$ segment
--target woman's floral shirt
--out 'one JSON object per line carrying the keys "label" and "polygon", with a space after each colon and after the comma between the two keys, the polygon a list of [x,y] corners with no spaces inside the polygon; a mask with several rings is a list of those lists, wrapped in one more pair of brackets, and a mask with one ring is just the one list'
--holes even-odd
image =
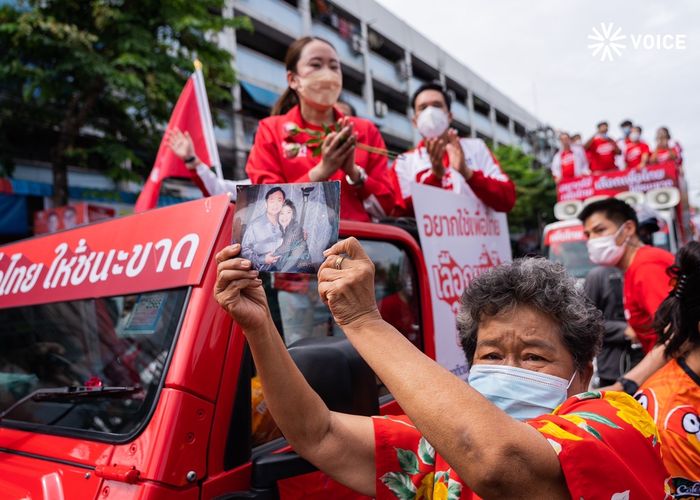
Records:
{"label": "woman's floral shirt", "polygon": [[[671,498],[668,476],[660,458],[658,433],[651,417],[633,398],[623,392],[585,392],[569,399],[551,413],[527,422],[548,440],[557,455],[572,499],[592,499],[630,500]],[[425,439],[406,416],[374,417],[377,475],[376,479],[377,499],[404,499],[450,500],[478,498]]]}

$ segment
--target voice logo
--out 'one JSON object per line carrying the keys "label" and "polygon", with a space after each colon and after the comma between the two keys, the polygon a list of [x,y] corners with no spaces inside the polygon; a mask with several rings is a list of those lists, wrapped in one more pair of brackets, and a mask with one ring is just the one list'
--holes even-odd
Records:
{"label": "voice logo", "polygon": [[599,26],[593,26],[587,38],[591,41],[587,46],[591,52],[592,56],[598,58],[602,62],[611,62],[622,56],[625,50],[663,51],[676,50],[685,50],[687,46],[687,35],[683,34],[661,33],[647,33],[625,34],[621,27],[612,22],[605,23],[601,22]]}

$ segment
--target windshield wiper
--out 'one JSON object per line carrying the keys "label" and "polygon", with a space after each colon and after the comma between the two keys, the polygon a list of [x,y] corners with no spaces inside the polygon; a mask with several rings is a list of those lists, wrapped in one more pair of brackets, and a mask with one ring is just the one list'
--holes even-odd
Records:
{"label": "windshield wiper", "polygon": [[73,400],[96,397],[122,397],[143,391],[140,386],[127,386],[123,387],[113,386],[92,387],[82,386],[66,386],[55,388],[40,388],[23,397],[14,403],[9,407],[0,413],[0,422],[8,414],[29,400],[38,401],[50,401]]}

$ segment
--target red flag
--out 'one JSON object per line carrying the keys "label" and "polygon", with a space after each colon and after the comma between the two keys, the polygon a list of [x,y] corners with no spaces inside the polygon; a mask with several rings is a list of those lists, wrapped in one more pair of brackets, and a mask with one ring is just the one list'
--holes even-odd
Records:
{"label": "red flag", "polygon": [[190,178],[200,187],[205,196],[209,195],[201,181],[194,171],[188,170],[183,161],[174,154],[167,145],[167,136],[170,130],[177,126],[183,132],[187,131],[192,139],[197,156],[206,165],[215,166],[218,175],[221,176],[218,156],[208,104],[199,64],[195,63],[197,69],[188,80],[176,104],[159,148],[153,168],[135,204],[134,212],[138,213],[156,207],[163,180],[169,177],[177,177]]}

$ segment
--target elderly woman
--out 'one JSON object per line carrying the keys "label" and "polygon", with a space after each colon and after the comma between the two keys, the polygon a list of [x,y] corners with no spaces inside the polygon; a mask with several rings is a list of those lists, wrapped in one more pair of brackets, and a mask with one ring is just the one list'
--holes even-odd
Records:
{"label": "elderly woman", "polygon": [[660,459],[656,429],[648,414],[627,394],[586,392],[591,375],[593,357],[602,332],[601,317],[579,292],[561,266],[542,260],[522,260],[490,271],[475,279],[465,294],[460,315],[461,339],[472,368],[468,385],[423,354],[379,316],[374,296],[374,267],[357,240],[350,238],[331,247],[319,272],[319,293],[356,349],[390,390],[407,416],[372,418],[331,412],[304,379],[290,357],[272,321],[261,282],[248,261],[238,258],[239,246],[227,247],[217,255],[219,273],[214,296],[241,326],[249,342],[270,411],[286,438],[297,452],[333,478],[359,492],[381,499],[396,498],[615,498],[663,499],[666,473]]}

